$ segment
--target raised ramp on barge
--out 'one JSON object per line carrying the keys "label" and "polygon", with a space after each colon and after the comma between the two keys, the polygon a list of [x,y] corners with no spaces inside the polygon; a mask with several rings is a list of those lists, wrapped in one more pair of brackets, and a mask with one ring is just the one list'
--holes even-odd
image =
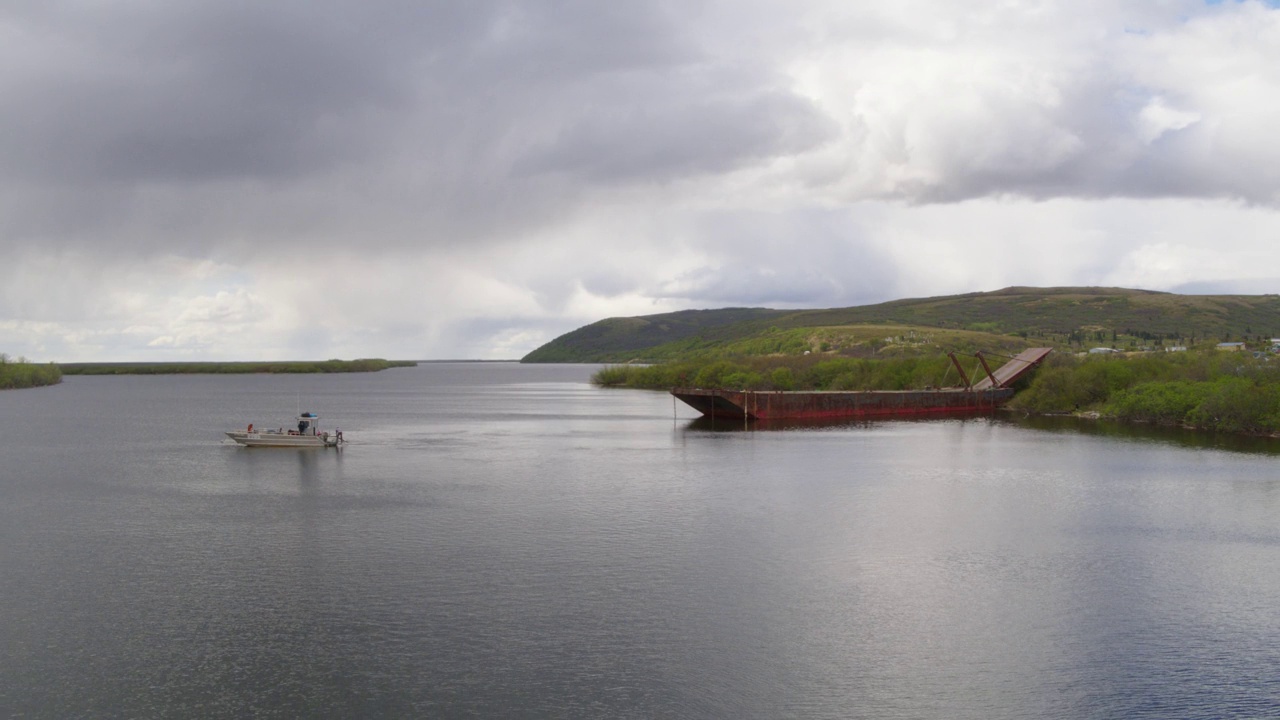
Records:
{"label": "raised ramp on barge", "polygon": [[1009,387],[1025,374],[1038,365],[1051,352],[1053,348],[1029,348],[1015,356],[991,374],[994,378],[990,376],[981,379],[973,385],[973,390],[982,390],[994,387]]}

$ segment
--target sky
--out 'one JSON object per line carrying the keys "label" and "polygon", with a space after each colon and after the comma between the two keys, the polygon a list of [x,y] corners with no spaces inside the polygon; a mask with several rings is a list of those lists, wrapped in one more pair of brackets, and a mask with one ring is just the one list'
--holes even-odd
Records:
{"label": "sky", "polygon": [[715,307],[832,307],[1023,286],[1114,286],[1189,293],[1280,293],[1280,7],[1256,0],[731,0],[520,0],[183,0],[4,0],[0,19],[0,352],[43,362],[355,358],[514,359],[567,331],[603,318]]}

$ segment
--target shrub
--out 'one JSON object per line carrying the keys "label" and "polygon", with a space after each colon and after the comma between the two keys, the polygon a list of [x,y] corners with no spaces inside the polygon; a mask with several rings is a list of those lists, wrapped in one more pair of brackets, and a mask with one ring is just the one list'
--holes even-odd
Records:
{"label": "shrub", "polygon": [[764,377],[758,373],[746,371],[736,371],[723,376],[719,382],[719,387],[738,390],[746,390],[761,389],[764,384]]}
{"label": "shrub", "polygon": [[630,376],[631,367],[623,365],[616,366],[607,366],[599,370],[593,374],[592,379],[593,384],[604,387],[619,387],[627,384]]}
{"label": "shrub", "polygon": [[724,387],[724,381],[727,376],[743,372],[744,368],[728,361],[717,361],[701,369],[694,378],[693,385],[700,388],[711,388]]}
{"label": "shrub", "polygon": [[1180,424],[1188,422],[1189,415],[1202,404],[1209,391],[1208,384],[1183,381],[1146,383],[1119,392],[1106,403],[1103,413],[1116,419],[1164,424]]}
{"label": "shrub", "polygon": [[792,370],[787,367],[775,368],[769,375],[769,379],[772,389],[785,391],[794,389],[795,385],[795,379]]}
{"label": "shrub", "polygon": [[1086,408],[1092,401],[1093,396],[1090,389],[1076,382],[1076,371],[1070,367],[1049,367],[1040,369],[1028,389],[1015,397],[1011,403],[1012,407],[1038,413],[1064,413]]}
{"label": "shrub", "polygon": [[1249,379],[1237,378],[1222,378],[1208,385],[1206,398],[1187,416],[1191,423],[1198,427],[1223,431],[1257,433],[1277,430],[1276,421],[1280,414],[1280,394],[1274,386],[1261,387]]}
{"label": "shrub", "polygon": [[0,354],[0,389],[17,389],[51,385],[61,382],[62,373],[58,366],[52,363],[41,365],[28,362],[24,358],[20,358],[16,361]]}

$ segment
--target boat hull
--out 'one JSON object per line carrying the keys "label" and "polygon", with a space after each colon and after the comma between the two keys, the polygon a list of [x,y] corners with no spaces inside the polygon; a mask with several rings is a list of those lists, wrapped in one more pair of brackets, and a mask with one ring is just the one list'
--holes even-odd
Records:
{"label": "boat hull", "polygon": [[678,388],[671,391],[674,396],[708,417],[767,420],[790,419],[814,420],[869,417],[920,416],[939,414],[992,412],[1005,403],[1015,393],[1011,387],[972,391],[960,389],[843,392],[835,391],[798,392],[784,391],[736,391],[713,389]]}
{"label": "boat hull", "polygon": [[338,443],[338,438],[328,433],[323,433],[319,435],[290,435],[283,433],[252,433],[245,431],[227,431],[225,435],[238,444],[247,447],[315,448],[336,447]]}

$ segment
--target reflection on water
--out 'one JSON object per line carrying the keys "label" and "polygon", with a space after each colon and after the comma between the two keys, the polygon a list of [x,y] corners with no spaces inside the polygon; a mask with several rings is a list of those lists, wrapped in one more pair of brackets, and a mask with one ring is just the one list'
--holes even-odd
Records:
{"label": "reflection on water", "polygon": [[[604,717],[883,718],[1276,717],[1280,671],[1280,483],[1271,442],[1057,419],[979,418],[776,425],[786,432],[737,432],[741,424],[698,421],[663,393],[593,388],[590,366],[432,365],[383,373],[332,377],[73,377],[50,391],[0,395],[0,715],[19,717]],[[297,396],[342,427],[350,443],[341,450],[249,449],[222,445],[222,430],[291,413]],[[113,419],[67,443],[86,416]]]}
{"label": "reflection on water", "polygon": [[888,424],[907,423],[928,423],[953,420],[989,421],[1022,428],[1059,433],[1067,433],[1116,439],[1164,443],[1186,448],[1214,449],[1266,454],[1280,454],[1280,438],[1206,432],[1183,428],[1064,416],[1030,416],[1008,411],[995,413],[942,413],[913,417],[837,419],[786,419],[752,420],[705,416],[699,416],[683,424],[687,430],[719,432],[866,429]]}
{"label": "reflection on water", "polygon": [[875,427],[891,423],[913,423],[955,420],[970,420],[981,421],[993,417],[992,413],[958,412],[939,412],[930,414],[895,417],[849,418],[832,419],[824,418],[751,419],[703,415],[688,421],[685,426],[688,430],[722,432],[816,430],[832,430]]}
{"label": "reflection on water", "polygon": [[1235,434],[1206,432],[1177,427],[1169,427],[1147,424],[1123,423],[1109,420],[1056,416],[1049,417],[1025,416],[1008,413],[1000,416],[1001,420],[1020,427],[1059,433],[1068,433],[1116,439],[1163,443],[1184,448],[1214,449],[1275,455],[1280,453],[1280,438],[1262,437]]}

